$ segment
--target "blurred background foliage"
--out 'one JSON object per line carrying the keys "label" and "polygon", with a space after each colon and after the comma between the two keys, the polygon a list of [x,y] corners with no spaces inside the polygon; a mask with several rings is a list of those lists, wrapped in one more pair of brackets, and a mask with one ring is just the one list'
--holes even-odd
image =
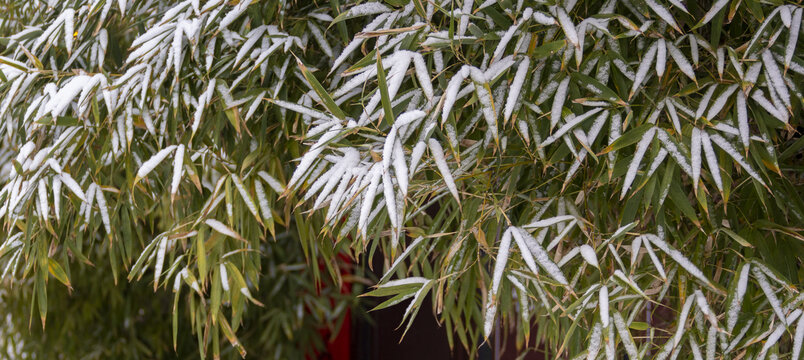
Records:
{"label": "blurred background foliage", "polygon": [[[192,332],[192,311],[187,308],[178,308],[178,336],[174,346],[171,322],[175,306],[173,296],[166,291],[155,291],[146,281],[115,282],[111,273],[88,264],[74,264],[71,268],[72,292],[56,281],[49,281],[47,287],[49,316],[44,330],[38,323],[34,296],[35,288],[30,280],[4,281],[0,293],[0,302],[4,319],[0,339],[2,358],[60,359],[153,359],[166,358],[195,359],[199,357],[199,340]],[[366,317],[357,303],[356,295],[362,292],[360,283],[343,291],[327,279],[316,282],[309,271],[297,239],[283,231],[274,242],[265,245],[261,265],[265,272],[259,285],[262,290],[254,295],[265,306],[252,306],[245,310],[238,338],[253,357],[298,359],[325,353],[331,334],[337,334],[348,310],[352,312],[351,321]],[[241,357],[234,348],[225,345],[221,350],[221,359],[236,359]],[[343,267],[359,273],[348,264],[342,263]]]}

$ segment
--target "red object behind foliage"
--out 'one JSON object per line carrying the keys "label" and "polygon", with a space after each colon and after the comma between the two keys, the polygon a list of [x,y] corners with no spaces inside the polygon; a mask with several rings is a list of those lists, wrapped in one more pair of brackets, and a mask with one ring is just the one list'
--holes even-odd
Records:
{"label": "red object behind foliage", "polygon": [[[345,317],[344,321],[337,335],[327,346],[327,354],[321,354],[318,359],[345,360],[351,359],[351,312],[348,308],[344,315]],[[329,331],[327,331],[321,335],[326,338],[330,338]]]}
{"label": "red object behind foliage", "polygon": [[[330,329],[322,328],[319,332],[323,341],[332,340],[327,342],[326,352],[316,354],[316,359],[341,360],[347,360],[351,359],[351,335],[352,331],[351,310],[347,308],[343,316],[345,317],[340,328],[333,339]],[[341,254],[338,259],[346,266],[341,266],[341,275],[349,275],[349,268],[352,263],[349,258]],[[351,294],[351,283],[343,282],[340,290],[341,294]],[[323,268],[323,263],[318,265]],[[318,286],[327,286],[322,284]]]}

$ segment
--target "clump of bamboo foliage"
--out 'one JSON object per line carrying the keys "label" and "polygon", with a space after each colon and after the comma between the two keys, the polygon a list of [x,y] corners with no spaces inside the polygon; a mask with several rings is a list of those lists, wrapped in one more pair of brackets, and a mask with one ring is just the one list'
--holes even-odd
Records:
{"label": "clump of bamboo foliage", "polygon": [[[12,6],[17,16],[3,22],[2,97],[0,103],[3,167],[0,211],[7,231],[0,253],[7,278],[34,288],[39,317],[45,326],[48,276],[72,287],[70,265],[93,262],[125,281],[147,281],[174,293],[174,340],[177,333],[176,313],[184,308],[203,356],[210,346],[216,357],[224,339],[245,356],[237,327],[270,297],[260,285],[279,276],[260,264],[272,249],[301,247],[295,259],[306,264],[307,276],[297,281],[342,283],[341,254],[366,264],[376,255],[384,259],[381,279],[368,295],[385,298],[377,308],[405,305],[405,332],[420,309],[436,313],[452,345],[474,350],[494,332],[512,329],[522,353],[537,347],[553,358],[799,358],[804,334],[802,279],[803,233],[801,109],[804,62],[797,48],[804,9],[799,4],[750,0],[684,2],[679,0],[535,1],[514,0],[256,1],[120,2],[77,0],[56,4],[26,3]],[[327,302],[315,310],[334,320],[343,308]]]}

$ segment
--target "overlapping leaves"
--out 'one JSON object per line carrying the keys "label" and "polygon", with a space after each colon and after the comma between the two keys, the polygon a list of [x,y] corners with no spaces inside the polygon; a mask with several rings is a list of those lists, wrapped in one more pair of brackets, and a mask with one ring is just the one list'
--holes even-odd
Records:
{"label": "overlapping leaves", "polygon": [[[350,21],[363,28],[297,103],[283,106],[309,119],[308,148],[288,185],[327,211],[326,220],[339,238],[350,238],[358,252],[382,247],[391,266],[373,296],[395,295],[382,308],[413,297],[405,316],[415,316],[427,294],[433,294],[433,309],[468,348],[493,331],[500,314],[518,327],[519,345],[526,343],[531,322],[547,325],[538,338],[554,353],[591,358],[614,358],[619,351],[632,358],[677,356],[681,353],[709,357],[737,350],[757,357],[802,346],[791,322],[800,314],[799,276],[786,265],[800,262],[800,230],[793,225],[801,220],[800,185],[783,173],[799,165],[780,161],[780,151],[788,154],[803,99],[799,89],[803,73],[797,47],[802,8],[794,5],[763,6],[755,2],[699,4],[617,1],[548,3],[476,1],[409,2],[386,6],[375,1],[347,7],[332,25]],[[662,328],[652,323],[656,307],[686,309]],[[749,299],[756,318],[739,322],[742,333],[733,330],[738,318],[745,319],[744,300]],[[723,270],[724,266],[754,267],[749,277]],[[637,343],[628,329],[653,329]],[[769,242],[797,251],[783,256]],[[731,321],[731,330],[721,326],[723,315]],[[792,278],[778,274],[780,265]],[[670,342],[661,332],[675,334]]]}

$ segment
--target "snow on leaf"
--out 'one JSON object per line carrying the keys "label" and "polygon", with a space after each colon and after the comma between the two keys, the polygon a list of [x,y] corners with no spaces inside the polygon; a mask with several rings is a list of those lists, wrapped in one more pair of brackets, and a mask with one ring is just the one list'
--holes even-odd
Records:
{"label": "snow on leaf", "polygon": [[692,352],[693,358],[695,360],[704,360],[704,359],[700,350],[700,346],[694,336],[691,336],[687,339],[689,339],[689,344]]}
{"label": "snow on leaf", "polygon": [[204,223],[217,232],[221,234],[238,240],[245,241],[239,234],[229,227],[221,222],[217,220],[213,219],[207,219]]}
{"label": "snow on leaf", "polygon": [[637,283],[633,281],[630,277],[625,275],[620,269],[614,271],[613,276],[616,280],[618,280],[623,284],[627,286],[633,291],[640,296],[644,298],[647,297],[643,290],[639,287]]}
{"label": "snow on leaf", "polygon": [[351,7],[346,13],[348,17],[357,17],[362,16],[373,15],[388,12],[392,10],[385,5],[379,2],[368,2]]}
{"label": "snow on leaf", "polygon": [[716,315],[710,307],[703,293],[698,289],[696,289],[695,292],[696,299],[696,303],[701,311],[709,322],[710,322],[713,327],[719,328],[717,321]]}
{"label": "snow on leaf", "polygon": [[539,273],[535,263],[532,255],[527,245],[526,238],[518,228],[513,228],[511,232],[523,259],[528,267],[532,273]]}
{"label": "snow on leaf", "polygon": [[62,181],[60,176],[53,178],[52,187],[53,194],[54,200],[54,214],[57,221],[61,220],[60,219],[61,205],[61,191]]}
{"label": "snow on leaf", "polygon": [[259,181],[255,181],[254,184],[261,213],[264,219],[269,219],[273,217],[266,193],[263,184]]}
{"label": "snow on leaf", "polygon": [[636,72],[635,76],[629,95],[629,100],[636,94],[649,72],[658,51],[658,42],[654,42],[648,49],[645,53]]}
{"label": "snow on leaf", "polygon": [[75,14],[75,10],[71,8],[66,8],[68,9],[63,10],[62,15],[64,18],[64,36],[65,46],[69,55],[72,51],[73,44],[74,26]]}
{"label": "snow on leaf", "polygon": [[326,131],[312,147],[303,155],[301,160],[297,166],[287,186],[289,188],[294,188],[305,176],[309,175],[308,171],[313,164],[318,159],[318,155],[324,150],[324,146],[339,135],[342,125],[336,123],[333,127]]}
{"label": "snow on leaf", "polygon": [[714,3],[704,16],[693,28],[697,28],[706,24],[714,18],[725,5],[729,3],[729,0],[719,0]]}
{"label": "snow on leaf", "polygon": [[717,343],[717,339],[716,337],[718,333],[716,328],[710,326],[707,333],[706,354],[706,360],[715,360],[716,347]]}
{"label": "snow on leaf", "polygon": [[382,174],[382,169],[381,164],[374,164],[370,173],[366,176],[369,176],[370,182],[364,196],[360,210],[360,216],[358,222],[358,229],[365,239],[367,232],[367,227],[372,207]]}
{"label": "snow on leaf", "polygon": [[666,42],[663,38],[656,41],[657,45],[657,49],[656,62],[655,68],[657,73],[657,76],[662,77],[665,71],[667,58],[667,49]]}
{"label": "snow on leaf", "polygon": [[804,316],[800,316],[796,328],[794,336],[791,359],[799,359],[801,353],[802,347],[802,343],[804,343]]}
{"label": "snow on leaf", "polygon": [[[488,126],[488,131],[495,141],[499,141],[497,121],[496,122],[497,116],[495,110],[491,93],[488,90],[488,83],[483,81],[483,83],[475,81],[474,84],[475,91],[482,108],[482,114]],[[484,75],[482,80],[486,80]],[[474,73],[481,73],[478,71]]]}
{"label": "snow on leaf", "polygon": [[219,271],[221,280],[221,284],[224,292],[228,292],[230,287],[229,285],[228,274],[225,264],[221,263],[219,266]]}
{"label": "snow on leaf", "polygon": [[413,250],[421,243],[423,242],[424,238],[422,237],[418,237],[398,256],[394,262],[388,269],[378,283],[382,283],[388,279],[395,271],[395,270],[410,253]]}
{"label": "snow on leaf", "polygon": [[740,265],[737,271],[737,276],[735,279],[736,284],[728,305],[726,316],[726,329],[729,333],[733,331],[738,319],[741,308],[741,305],[746,293],[748,284],[749,276],[750,264],[745,263]]}
{"label": "snow on leaf", "polygon": [[86,202],[82,203],[80,208],[79,213],[83,212],[85,219],[85,223],[88,224],[91,218],[92,212],[92,207],[95,201],[97,184],[96,185],[94,182],[89,184],[87,188],[86,195],[87,199]]}
{"label": "snow on leaf", "polygon": [[[788,34],[788,40],[786,44],[785,50],[784,63],[785,67],[785,71],[789,68],[794,55],[795,55],[796,51],[797,40],[801,29],[802,18],[802,14],[804,11],[802,8],[798,7],[794,11],[793,17],[791,21],[791,25]],[[794,359],[797,357],[793,357]]]}
{"label": "snow on leaf", "polygon": [[737,118],[738,126],[740,134],[740,138],[745,150],[747,151],[749,144],[749,133],[748,114],[745,94],[741,91],[738,91],[736,98]]}
{"label": "snow on leaf", "polygon": [[393,165],[396,179],[402,193],[403,198],[407,195],[408,185],[408,170],[407,165],[405,161],[404,151],[402,147],[401,143],[399,139],[397,139],[394,144],[393,159]]}
{"label": "snow on leaf", "polygon": [[668,9],[654,0],[645,0],[645,3],[664,21],[669,25],[674,28],[677,32],[682,33],[681,29],[680,29],[672,15]]}
{"label": "snow on leaf", "polygon": [[579,124],[594,115],[603,110],[603,108],[595,108],[595,109],[588,111],[582,115],[576,116],[563,125],[550,136],[543,141],[539,146],[543,147],[551,144],[561,137],[574,128]]}
{"label": "snow on leaf", "polygon": [[40,179],[38,183],[38,189],[37,187],[38,195],[38,208],[41,218],[48,218],[49,209],[47,193],[46,183],[44,179]]}
{"label": "snow on leaf", "polygon": [[416,172],[419,162],[427,147],[427,145],[422,141],[416,144],[411,152],[410,161],[409,174],[413,174]]}
{"label": "snow on leaf", "polygon": [[717,87],[717,83],[713,83],[713,84],[709,86],[707,90],[704,94],[699,103],[699,105],[695,113],[695,120],[699,119],[703,116],[706,109],[710,105],[710,100],[715,91]]}
{"label": "snow on leaf", "polygon": [[285,191],[285,187],[276,179],[265,171],[260,171],[256,174],[263,179],[269,187],[274,190],[277,194],[281,194]]}
{"label": "snow on leaf", "polygon": [[652,234],[645,234],[643,237],[672,258],[677,263],[690,275],[702,282],[711,288],[719,290],[714,284],[712,284],[699,268],[693,264],[690,260],[679,251],[673,248],[663,240],[657,236]]}
{"label": "snow on leaf", "polygon": [[725,105],[729,98],[734,92],[738,88],[738,84],[733,84],[724,90],[715,100],[712,104],[707,113],[706,118],[710,121],[714,119],[716,115],[720,112]]}
{"label": "snow on leaf", "polygon": [[[778,324],[772,332],[768,336],[762,348],[756,358],[758,360],[762,360],[766,357],[767,353],[773,346],[777,344],[786,331],[786,323],[784,320],[779,324]],[[801,309],[796,309],[794,313],[790,317],[790,321],[794,320],[802,313]]]}
{"label": "snow on leaf", "polygon": [[607,360],[616,360],[615,335],[615,330],[613,326],[608,327],[607,337],[606,335],[607,340],[605,348],[605,354]]}
{"label": "snow on leaf", "polygon": [[532,14],[532,19],[537,23],[543,25],[548,25],[546,26],[554,25],[558,22],[556,22],[555,18],[554,18],[540,11],[534,11]]}
{"label": "snow on leaf", "polygon": [[787,325],[786,316],[781,306],[781,302],[776,295],[774,290],[765,275],[758,267],[754,266],[755,267],[751,267],[751,271],[760,287],[764,293],[771,307],[779,320],[781,324]]}
{"label": "snow on leaf", "polygon": [[790,95],[782,73],[777,64],[770,50],[766,50],[762,52],[762,60],[766,73],[769,77],[768,80],[786,107],[790,110],[791,104]]}
{"label": "snow on leaf", "polygon": [[620,199],[623,199],[627,193],[632,183],[636,177],[641,162],[656,132],[656,128],[653,127],[645,133],[635,149],[633,159],[628,168],[623,184]]}
{"label": "snow on leaf", "polygon": [[527,79],[530,62],[529,58],[525,57],[519,64],[515,75],[510,87],[507,100],[505,104],[504,115],[504,119],[506,122],[510,119],[519,100],[522,88],[526,79]]}
{"label": "snow on leaf", "polygon": [[497,295],[505,267],[508,260],[513,228],[509,228],[504,232],[498,249],[497,256],[493,272],[492,284],[487,301],[487,309],[484,322],[484,334],[487,338],[491,333],[496,312]]}
{"label": "snow on leaf", "polygon": [[498,292],[503,273],[508,260],[510,246],[514,228],[510,228],[503,233],[498,250],[492,278],[492,292],[495,296]]}
{"label": "snow on leaf", "polygon": [[683,73],[692,80],[697,82],[693,67],[691,63],[687,59],[681,51],[671,42],[665,42],[667,47],[668,52]]}
{"label": "snow on leaf", "polygon": [[555,7],[558,20],[561,27],[564,32],[567,39],[575,48],[580,48],[579,38],[574,24],[563,7],[559,5]]}
{"label": "snow on leaf", "polygon": [[442,123],[446,121],[458,96],[462,82],[469,76],[469,68],[467,64],[451,78],[447,86],[443,100]]}
{"label": "snow on leaf", "polygon": [[560,260],[557,264],[560,268],[567,264],[570,261],[580,253],[580,247],[575,247],[568,252],[562,255],[562,256]]}
{"label": "snow on leaf", "polygon": [[723,185],[718,160],[711,143],[709,135],[705,131],[701,131],[701,142],[705,155],[710,172],[717,187],[720,192],[723,192]]}
{"label": "snow on leaf", "polygon": [[96,194],[96,199],[99,209],[101,216],[102,222],[107,233],[107,234],[111,235],[112,233],[110,217],[109,211],[105,197],[102,190],[100,186],[95,186]]}
{"label": "snow on leaf", "polygon": [[600,313],[600,317],[602,324],[603,328],[608,328],[609,324],[609,291],[606,285],[600,287],[599,294],[599,304],[598,302]]}
{"label": "snow on leaf", "polygon": [[140,180],[145,177],[158,166],[161,162],[165,160],[170,153],[176,149],[177,145],[171,145],[166,147],[158,152],[149,159],[142,164],[139,169],[135,177],[134,184],[136,184]]}
{"label": "snow on leaf", "polygon": [[551,108],[550,121],[550,128],[553,129],[562,117],[562,113],[563,105],[567,97],[568,93],[568,89],[570,81],[570,77],[565,77],[559,84],[555,94],[553,103]]}
{"label": "snow on leaf", "polygon": [[587,263],[596,268],[599,268],[597,257],[594,250],[591,246],[585,244],[580,247],[580,253],[581,255]]}
{"label": "snow on leaf", "polygon": [[424,93],[428,100],[433,100],[433,90],[432,83],[430,78],[429,71],[423,58],[421,54],[415,53],[412,57],[414,64],[417,79]]}
{"label": "snow on leaf", "polygon": [[686,322],[693,304],[695,303],[695,295],[691,293],[685,300],[680,314],[678,317],[677,328],[672,340],[673,347],[677,347],[681,340],[682,336],[685,331],[686,326]]}
{"label": "snow on leaf", "polygon": [[624,320],[620,313],[614,310],[613,317],[615,326],[622,341],[629,359],[638,359],[639,357],[638,351],[636,345]]}
{"label": "snow on leaf", "polygon": [[68,189],[72,192],[80,199],[85,202],[88,201],[83,191],[77,182],[72,178],[70,174],[66,172],[62,172],[59,176],[62,183],[67,186]]}
{"label": "snow on leaf", "polygon": [[167,243],[168,240],[162,237],[159,241],[156,254],[156,261],[154,269],[154,292],[158,289],[160,277],[161,277],[164,263]]}
{"label": "snow on leaf", "polygon": [[434,139],[428,139],[428,145],[436,165],[444,180],[448,189],[456,201],[460,202],[460,200],[456,185],[448,165],[445,159],[443,149],[438,141]]}
{"label": "snow on leaf", "polygon": [[764,186],[766,186],[764,182],[756,171],[749,165],[741,154],[724,138],[717,134],[710,134],[708,138],[722,149],[731,157],[742,167],[748,172],[748,174]]}
{"label": "snow on leaf", "polygon": [[757,89],[752,91],[751,98],[755,101],[764,109],[770,114],[782,122],[787,124],[788,120],[786,114],[781,111],[772,103],[768,99],[764,97],[764,93],[761,89]]}
{"label": "snow on leaf", "polygon": [[546,227],[562,222],[574,220],[577,219],[572,215],[561,215],[553,217],[547,219],[539,220],[533,222],[527,225],[524,225],[523,228],[542,228]]}
{"label": "snow on leaf", "polygon": [[241,196],[241,197],[247,208],[252,214],[259,223],[261,220],[257,206],[253,200],[253,199],[238,175],[233,173],[231,176],[236,188]]}
{"label": "snow on leaf", "polygon": [[176,149],[176,154],[174,159],[173,168],[173,175],[171,183],[171,200],[174,199],[178,189],[182,175],[185,147],[182,143]]}
{"label": "snow on leaf", "polygon": [[602,344],[602,332],[601,323],[596,322],[592,329],[588,346],[586,360],[595,360],[601,348]]}
{"label": "snow on leaf", "polygon": [[645,241],[644,244],[647,252],[659,275],[663,280],[667,280],[667,276],[663,266],[661,262],[655,253],[649,241]]}
{"label": "snow on leaf", "polygon": [[567,285],[568,283],[565,277],[558,266],[554,263],[542,246],[526,231],[522,229],[516,228],[516,231],[520,231],[520,232],[524,238],[528,248],[533,256],[536,263],[546,271],[549,276],[563,285]]}
{"label": "snow on leaf", "polygon": [[666,97],[665,102],[666,107],[674,128],[678,133],[682,132],[679,118],[673,101]]}
{"label": "snow on leaf", "polygon": [[491,62],[493,62],[502,58],[503,53],[504,53],[507,46],[511,39],[515,34],[518,29],[518,25],[511,25],[507,31],[503,35],[500,39],[498,44],[493,53]]}
{"label": "snow on leaf", "polygon": [[[383,171],[382,179],[383,189],[383,195],[386,205],[386,209],[388,213],[388,217],[390,221],[393,230],[397,230],[399,227],[399,220],[396,207],[396,202],[393,183],[390,175],[388,171]],[[398,241],[397,236],[393,236],[392,246],[396,247]]]}
{"label": "snow on leaf", "polygon": [[251,1],[245,0],[241,0],[218,22],[218,29],[222,30],[226,29],[230,25],[245,12],[247,8],[251,3]]}
{"label": "snow on leaf", "polygon": [[657,130],[657,137],[662,143],[664,147],[670,155],[682,169],[685,172],[691,176],[692,172],[691,166],[688,162],[686,157],[682,154],[676,144],[672,141],[667,133],[664,129]]}
{"label": "snow on leaf", "polygon": [[324,54],[331,58],[334,58],[334,54],[332,48],[326,38],[324,33],[322,33],[318,26],[310,22],[308,28],[312,34],[314,38],[321,48]]}
{"label": "snow on leaf", "polygon": [[697,191],[701,170],[701,130],[697,128],[693,127],[691,137],[691,142],[690,149],[691,157],[692,177],[693,187],[697,193]]}
{"label": "snow on leaf", "polygon": [[[349,56],[353,52],[359,48],[365,39],[364,38],[356,37],[343,49],[341,53],[333,62],[330,72],[334,71],[340,67],[340,66]],[[376,16],[373,20],[362,29],[362,32],[368,32],[372,31],[376,29],[387,20],[389,14],[381,14]]]}
{"label": "snow on leaf", "polygon": [[576,218],[568,223],[565,228],[563,224],[558,225],[559,234],[550,242],[546,248],[548,252],[549,251],[555,248],[567,235],[574,227],[578,222]]}

